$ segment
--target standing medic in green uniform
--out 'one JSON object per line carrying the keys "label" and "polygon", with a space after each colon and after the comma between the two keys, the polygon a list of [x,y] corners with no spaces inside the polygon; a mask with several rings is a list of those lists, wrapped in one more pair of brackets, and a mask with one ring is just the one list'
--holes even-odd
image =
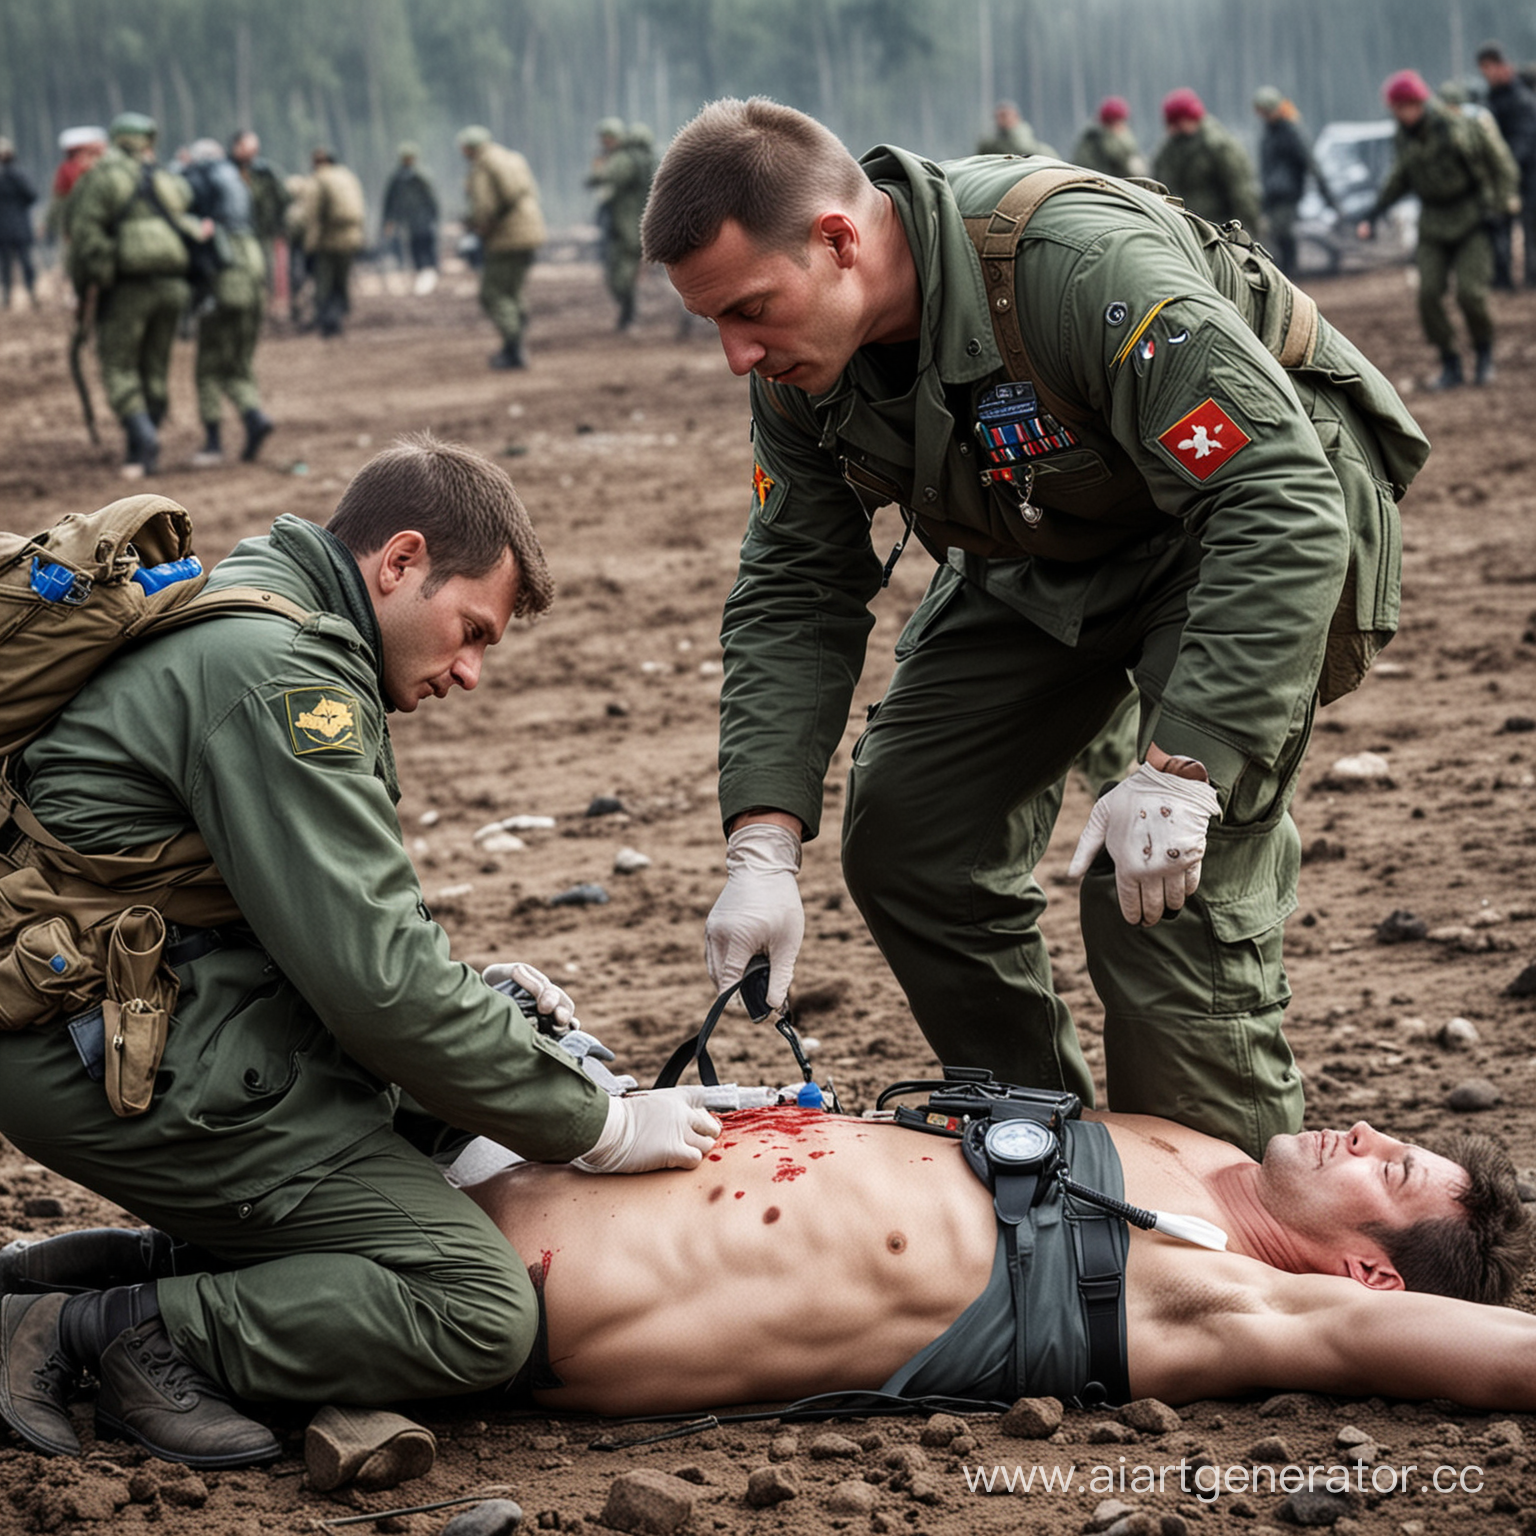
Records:
{"label": "standing medic in green uniform", "polygon": [[1147,163],[1129,127],[1130,107],[1124,97],[1112,96],[1102,101],[1095,121],[1085,127],[1075,146],[1071,157],[1072,163],[1122,178],[1147,175]]}
{"label": "standing medic in green uniform", "polygon": [[1371,238],[1377,217],[1410,192],[1421,199],[1416,254],[1419,317],[1427,340],[1438,350],[1443,368],[1430,387],[1442,390],[1465,383],[1462,359],[1444,302],[1453,277],[1457,300],[1474,348],[1474,384],[1484,385],[1493,379],[1493,324],[1488,297],[1493,274],[1493,229],[1506,210],[1509,193],[1497,151],[1475,124],[1433,100],[1429,86],[1415,70],[1401,70],[1383,84],[1383,99],[1398,123],[1395,140],[1396,158],[1369,213],[1357,225],[1359,239]]}
{"label": "standing medic in green uniform", "polygon": [[[732,372],[751,375],[755,476],[738,580],[725,603],[720,792],[728,878],[705,931],[712,976],[723,987],[761,950],[771,956],[770,1002],[784,999],[804,925],[796,881],[802,839],[818,833],[825,769],[846,725],[883,572],[870,526],[875,508],[893,502],[941,566],[899,643],[896,675],[854,752],[844,816],[843,867],[851,891],[941,1061],[990,1068],[1003,1080],[1091,1091],[1091,1080],[1037,926],[1045,897],[1033,874],[1058,814],[1063,774],[1135,683],[1141,695],[1141,767],[1097,801],[1075,857],[1090,971],[1104,1007],[1109,1101],[1120,1111],[1158,1112],[1259,1153],[1270,1135],[1301,1124],[1303,1091],[1283,1033],[1282,921],[1295,907],[1300,838],[1287,813],[1317,703],[1351,689],[1398,621],[1398,496],[1428,453],[1424,439],[1383,378],[1256,249],[1231,244],[1157,195],[1125,184],[1075,186],[1076,169],[979,158],[939,165],[885,146],[856,161],[820,123],[771,102],[714,102],[677,136],[660,165],[644,223],[646,257],[663,262],[688,308],[715,321]],[[1060,180],[1029,222],[1014,261],[1015,198]]]}
{"label": "standing medic in green uniform", "polygon": [[528,316],[522,293],[527,274],[547,233],[539,202],[538,188],[524,156],[494,142],[488,129],[475,124],[460,131],[455,141],[470,165],[466,180],[467,228],[480,238],[483,255],[479,303],[502,337],[502,348],[489,358],[490,367],[498,369],[522,368],[528,365],[523,341]]}
{"label": "standing medic in green uniform", "polygon": [[639,123],[627,129],[622,120],[613,116],[599,121],[597,131],[601,152],[595,159],[585,184],[598,192],[597,220],[602,234],[605,280],[610,293],[619,305],[616,329],[626,330],[634,321],[636,288],[641,264],[640,222],[655,167],[650,130]]}
{"label": "standing medic in green uniform", "polygon": [[212,222],[228,256],[227,264],[214,276],[212,290],[198,316],[195,376],[199,413],[204,429],[204,442],[192,460],[200,468],[223,462],[221,434],[222,401],[226,395],[240,414],[245,434],[241,460],[253,462],[274,425],[262,407],[254,370],[254,358],[264,315],[266,264],[252,221],[252,197],[240,171],[215,139],[195,141],[185,176],[193,192],[192,212]]}
{"label": "standing medic in green uniform", "polygon": [[127,446],[124,474],[130,477],[156,473],[159,459],[159,429],[168,409],[170,359],[179,317],[190,299],[188,241],[208,232],[187,214],[191,191],[181,176],[154,166],[153,151],[157,130],[154,120],[138,112],[123,112],[109,124],[110,148],[77,184],[70,198],[68,268],[83,305],[94,310],[102,382],[110,407],[124,427]]}
{"label": "standing medic in green uniform", "polygon": [[[287,515],[218,565],[209,587],[253,586],[291,601],[307,621],[259,611],[208,618],[118,653],[11,764],[0,843],[8,925],[0,945],[0,1133],[28,1155],[217,1258],[221,1266],[70,1297],[54,1292],[0,1298],[0,1416],[36,1450],[79,1452],[64,1405],[82,1371],[99,1379],[98,1422],[168,1459],[215,1467],[269,1459],[281,1448],[266,1429],[222,1397],[367,1404],[496,1388],[520,1370],[535,1343],[539,1303],[523,1259],[422,1150],[452,1127],[493,1137],[527,1156],[605,1172],[697,1165],[719,1127],[686,1089],[611,1099],[491,983],[508,976],[567,1024],[571,999],[528,966],[492,966],[483,978],[451,956],[402,843],[387,715],[477,684],[485,654],[513,617],[543,611],[553,591],[537,538],[506,473],[468,450],[423,436],[395,445],[358,472],[326,529]],[[107,903],[159,905],[172,927],[163,957],[180,983],[147,1111],[120,1119],[48,1003],[80,987],[90,947],[26,916],[70,869]],[[131,871],[133,894],[111,894]]]}
{"label": "standing medic in green uniform", "polygon": [[1169,92],[1161,105],[1168,133],[1153,158],[1152,175],[1193,212],[1217,225],[1238,219],[1249,232],[1258,232],[1260,221],[1260,197],[1253,161],[1231,133],[1206,111],[1198,94],[1187,87]]}

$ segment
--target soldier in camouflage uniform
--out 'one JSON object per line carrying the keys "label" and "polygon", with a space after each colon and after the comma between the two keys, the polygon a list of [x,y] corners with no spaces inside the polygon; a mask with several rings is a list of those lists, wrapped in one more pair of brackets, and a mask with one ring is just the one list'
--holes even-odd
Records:
{"label": "soldier in camouflage uniform", "polygon": [[1055,150],[1038,138],[1029,122],[1022,118],[1015,102],[1006,100],[998,103],[994,111],[994,130],[978,141],[976,153],[982,155],[1012,155],[1016,156],[1039,155],[1055,156]]}
{"label": "soldier in camouflage uniform", "polygon": [[597,130],[601,150],[585,183],[599,192],[598,222],[603,234],[603,254],[606,284],[619,306],[617,329],[626,330],[634,321],[636,288],[640,267],[640,222],[655,167],[650,130],[640,123],[626,129],[621,119],[613,117],[602,119]]}
{"label": "soldier in camouflage uniform", "polygon": [[238,168],[250,194],[252,230],[261,248],[268,292],[286,297],[287,272],[286,261],[277,254],[287,249],[285,215],[290,199],[282,170],[260,155],[260,139],[252,129],[237,131],[230,140],[229,158]]}
{"label": "soldier in camouflage uniform", "polygon": [[110,148],[73,189],[68,217],[70,275],[85,304],[93,303],[102,381],[111,408],[124,427],[128,450],[123,473],[130,477],[156,473],[159,455],[158,429],[168,409],[168,370],[179,317],[190,299],[187,240],[207,233],[185,213],[192,199],[189,186],[179,175],[154,167],[153,148],[157,130],[155,122],[143,114],[125,111],[109,125]]}
{"label": "soldier in camouflage uniform", "polygon": [[750,375],[755,471],[738,578],[725,602],[720,757],[727,882],[705,929],[712,979],[725,986],[757,952],[770,954],[769,1003],[785,997],[805,923],[796,880],[802,842],[819,830],[826,768],[847,726],[883,573],[871,520],[892,502],[940,566],[897,646],[898,669],[853,752],[841,823],[847,884],[941,1062],[992,1069],[1001,1080],[1093,1092],[1066,1003],[1053,992],[1037,877],[1071,761],[1129,693],[1128,668],[1141,694],[1140,767],[1098,800],[1074,857],[1090,973],[1104,1006],[1107,1089],[1116,1109],[1167,1115],[1253,1151],[1302,1121],[1303,1089],[1284,1035],[1283,921],[1295,908],[1301,839],[1288,813],[1317,705],[1352,689],[1398,622],[1398,498],[1429,447],[1386,380],[1269,261],[1132,183],[1084,184],[1044,162],[977,156],[941,165],[884,145],[855,162],[834,135],[801,113],[763,101],[716,101],[678,134],[662,161],[643,222],[646,256],[664,262],[687,307],[714,321],[732,371]]}
{"label": "soldier in camouflage uniform", "polygon": [[360,181],[351,169],[338,163],[329,147],[317,147],[312,154],[313,172],[306,195],[309,201],[303,219],[305,257],[314,281],[315,323],[321,338],[340,336],[350,305],[350,276],[355,256],[365,243],[365,200]]}
{"label": "soldier in camouflage uniform", "polygon": [[1096,120],[1085,127],[1074,148],[1071,158],[1073,163],[1117,177],[1147,176],[1147,163],[1128,125],[1130,109],[1124,98],[1112,95],[1101,103]]}
{"label": "soldier in camouflage uniform", "polygon": [[1457,302],[1467,326],[1475,353],[1474,384],[1483,385],[1492,380],[1494,328],[1488,298],[1493,269],[1492,226],[1507,204],[1505,176],[1487,138],[1474,124],[1435,101],[1426,82],[1415,70],[1402,70],[1387,79],[1383,87],[1383,98],[1398,123],[1395,161],[1371,209],[1357,229],[1362,240],[1373,235],[1375,220],[1400,198],[1411,193],[1421,199],[1417,251],[1419,317],[1428,341],[1438,350],[1443,368],[1430,387],[1440,389],[1457,387],[1465,381],[1462,359],[1444,302],[1453,277]]}
{"label": "soldier in camouflage uniform", "polygon": [[1218,225],[1236,219],[1248,230],[1258,233],[1260,218],[1259,194],[1254,168],[1248,154],[1226,128],[1207,113],[1199,96],[1192,89],[1180,88],[1165,96],[1162,108],[1168,133],[1153,159],[1152,175],[1196,214]]}
{"label": "soldier in camouflage uniform", "polygon": [[527,364],[524,342],[527,313],[521,294],[528,272],[546,235],[537,186],[524,156],[493,141],[489,129],[476,125],[463,129],[455,140],[470,166],[466,181],[467,228],[480,238],[483,255],[479,303],[502,337],[502,347],[488,362],[495,369],[524,368]]}
{"label": "soldier in camouflage uniform", "polygon": [[241,416],[245,432],[242,461],[253,461],[274,425],[263,410],[254,373],[254,357],[264,312],[265,264],[252,224],[250,192],[238,169],[215,140],[205,139],[192,144],[186,177],[193,190],[192,213],[214,223],[229,263],[215,276],[212,291],[198,317],[195,375],[200,420],[204,425],[205,441],[192,460],[200,468],[222,463],[221,423],[222,399],[227,396]]}

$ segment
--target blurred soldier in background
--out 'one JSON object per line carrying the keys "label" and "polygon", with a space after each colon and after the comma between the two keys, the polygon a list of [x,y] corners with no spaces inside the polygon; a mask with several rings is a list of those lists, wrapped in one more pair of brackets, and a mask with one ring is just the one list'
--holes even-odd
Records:
{"label": "blurred soldier in background", "polygon": [[999,102],[994,111],[994,131],[978,141],[976,153],[983,155],[1055,155],[1055,149],[1038,139],[1031,125],[1021,117],[1016,103],[1005,100]]}
{"label": "blurred soldier in background", "polygon": [[281,301],[288,296],[287,234],[285,214],[291,199],[282,172],[268,160],[260,156],[260,141],[255,131],[244,129],[231,136],[229,158],[238,169],[250,195],[252,229],[262,252],[268,292]]}
{"label": "blurred soldier in background", "polygon": [[[1498,42],[1487,42],[1479,49],[1475,60],[1488,85],[1488,106],[1519,171],[1520,221],[1523,233],[1523,266],[1525,287],[1536,286],[1536,95],[1518,75]],[[1512,232],[1515,219],[1501,209],[1494,223],[1494,287],[1513,288]]]}
{"label": "blurred soldier in background", "polygon": [[1219,225],[1235,219],[1250,231],[1258,231],[1260,216],[1258,190],[1253,166],[1246,151],[1223,125],[1207,113],[1196,91],[1182,87],[1167,94],[1161,107],[1168,132],[1153,159],[1152,174],[1197,215]]}
{"label": "blurred soldier in background", "polygon": [[641,259],[640,222],[655,167],[650,129],[639,123],[627,129],[620,118],[610,117],[599,121],[597,132],[601,150],[585,183],[598,192],[597,222],[602,233],[606,285],[619,306],[617,329],[624,330],[632,324],[635,312],[635,294]]}
{"label": "blurred soldier in background", "polygon": [[111,408],[124,427],[127,442],[126,477],[154,474],[158,467],[158,429],[167,412],[169,362],[179,316],[190,300],[188,243],[210,233],[187,214],[192,192],[181,176],[154,166],[154,146],[157,130],[154,120],[138,112],[123,112],[110,125],[111,146],[75,186],[68,213],[70,275],[82,300],[82,316],[94,316],[103,385]]}
{"label": "blurred soldier in background", "polygon": [[1434,100],[1427,84],[1415,70],[1401,70],[1383,85],[1383,99],[1397,122],[1396,159],[1368,214],[1360,221],[1356,232],[1362,240],[1372,237],[1376,218],[1409,192],[1420,198],[1417,253],[1419,315],[1426,337],[1441,355],[1442,371],[1429,387],[1444,390],[1464,383],[1462,361],[1445,307],[1446,292],[1454,275],[1456,296],[1475,350],[1475,384],[1484,385],[1493,378],[1493,327],[1488,298],[1493,264],[1491,222],[1503,205],[1503,177],[1488,139],[1475,125]]}
{"label": "blurred soldier in background", "polygon": [[435,288],[438,277],[437,228],[440,210],[438,198],[431,177],[418,166],[419,146],[415,141],[403,141],[398,148],[399,162],[386,184],[383,204],[381,242],[398,248],[402,232],[408,243],[410,260],[415,276],[415,293],[419,296],[430,294]]}
{"label": "blurred soldier in background", "polygon": [[488,128],[476,125],[464,128],[455,139],[469,166],[466,184],[466,227],[480,239],[483,256],[479,303],[502,337],[503,347],[489,358],[490,367],[499,369],[524,368],[527,362],[523,341],[527,318],[521,292],[537,250],[547,237],[537,186],[524,156],[494,142]]}
{"label": "blurred soldier in background", "polygon": [[[1447,80],[1436,93],[1448,110],[1477,127],[1488,138],[1491,161],[1499,174],[1499,204],[1506,218],[1502,225],[1497,222],[1490,225],[1494,248],[1494,287],[1512,288],[1509,272],[1508,219],[1519,214],[1522,207],[1520,169],[1490,109],[1479,101],[1474,100],[1467,86],[1456,80]],[[1505,239],[1502,251],[1505,280],[1501,286],[1499,279],[1501,251],[1499,236],[1502,227]]]}
{"label": "blurred soldier in background", "polygon": [[1329,185],[1314,160],[1295,105],[1275,86],[1262,86],[1253,97],[1254,110],[1264,125],[1260,138],[1259,168],[1265,241],[1283,272],[1293,279],[1297,272],[1296,211],[1303,195],[1308,174],[1313,175],[1324,198],[1336,214],[1341,212]]}
{"label": "blurred soldier in background", "polygon": [[1130,107],[1123,97],[1110,96],[1100,104],[1096,120],[1085,127],[1074,148],[1072,158],[1073,163],[1117,177],[1146,176],[1147,163],[1128,125]]}
{"label": "blurred soldier in background", "polygon": [[287,255],[274,261],[278,267],[286,266],[288,285],[288,308],[290,321],[301,330],[311,328],[312,322],[308,317],[305,293],[310,275],[310,267],[305,248],[307,220],[312,217],[314,196],[313,178],[299,173],[294,173],[284,178],[284,188],[287,199],[283,217],[283,234],[280,246],[274,242],[274,255],[279,248]]}
{"label": "blurred soldier in background", "polygon": [[198,316],[195,376],[199,413],[206,439],[192,461],[200,467],[222,463],[221,425],[222,397],[227,395],[241,416],[246,435],[241,459],[252,462],[274,425],[262,409],[253,363],[264,310],[265,268],[261,248],[252,228],[251,194],[238,169],[215,139],[194,142],[186,175],[193,194],[192,213],[213,222],[227,262],[214,278],[210,301]]}
{"label": "blurred soldier in background", "polygon": [[340,336],[350,305],[349,279],[356,254],[363,247],[366,210],[363,189],[355,173],[337,161],[329,147],[319,146],[312,153],[313,169],[303,221],[303,247],[314,284],[315,323],[322,338]]}
{"label": "blurred soldier in background", "polygon": [[81,176],[96,163],[107,148],[108,137],[105,129],[93,126],[82,126],[63,130],[57,143],[63,156],[53,175],[50,200],[44,217],[44,238],[51,245],[68,239],[65,224],[65,206]]}
{"label": "blurred soldier in background", "polygon": [[31,210],[38,196],[32,181],[15,163],[14,146],[10,139],[0,136],[0,307],[10,308],[13,265],[18,265],[30,300],[36,308],[35,275],[32,252],[35,241]]}

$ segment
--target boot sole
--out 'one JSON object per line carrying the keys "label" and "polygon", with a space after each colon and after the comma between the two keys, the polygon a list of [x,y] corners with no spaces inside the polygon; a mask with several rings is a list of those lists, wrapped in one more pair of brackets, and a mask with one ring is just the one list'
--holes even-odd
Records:
{"label": "boot sole", "polygon": [[94,1415],[97,1437],[127,1441],[139,1445],[161,1459],[201,1469],[215,1470],[264,1464],[281,1458],[283,1448],[277,1442],[259,1452],[234,1452],[219,1456],[180,1453],[156,1443],[127,1424],[98,1409]]}

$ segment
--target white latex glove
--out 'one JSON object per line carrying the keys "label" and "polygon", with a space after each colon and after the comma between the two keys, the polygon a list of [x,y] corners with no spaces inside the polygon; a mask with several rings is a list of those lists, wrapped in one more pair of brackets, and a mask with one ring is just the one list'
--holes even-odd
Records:
{"label": "white latex glove", "polygon": [[706,964],[718,994],[738,982],[755,954],[767,953],[770,964],[767,1003],[776,1008],[784,1004],[804,930],[804,914],[797,881],[801,860],[801,840],[792,830],[773,823],[759,822],[737,828],[727,840],[726,883],[705,924]]}
{"label": "white latex glove", "polygon": [[1106,847],[1115,866],[1117,890],[1123,916],[1129,923],[1151,927],[1167,912],[1178,912],[1198,886],[1209,820],[1220,813],[1218,796],[1209,783],[1164,772],[1144,764],[1095,803],[1069,866],[1068,876],[1083,876],[1100,849]]}
{"label": "white latex glove", "polygon": [[534,998],[537,1013],[553,1017],[556,1035],[580,1026],[575,1014],[574,1003],[569,994],[534,967],[525,962],[491,964],[482,971],[482,979],[493,988],[509,983],[520,987]]}
{"label": "white latex glove", "polygon": [[635,1173],[667,1168],[691,1168],[698,1165],[721,1131],[721,1124],[703,1106],[704,1089],[700,1084],[644,1091],[609,1100],[605,1128],[591,1151],[573,1160],[573,1167],[592,1173]]}

